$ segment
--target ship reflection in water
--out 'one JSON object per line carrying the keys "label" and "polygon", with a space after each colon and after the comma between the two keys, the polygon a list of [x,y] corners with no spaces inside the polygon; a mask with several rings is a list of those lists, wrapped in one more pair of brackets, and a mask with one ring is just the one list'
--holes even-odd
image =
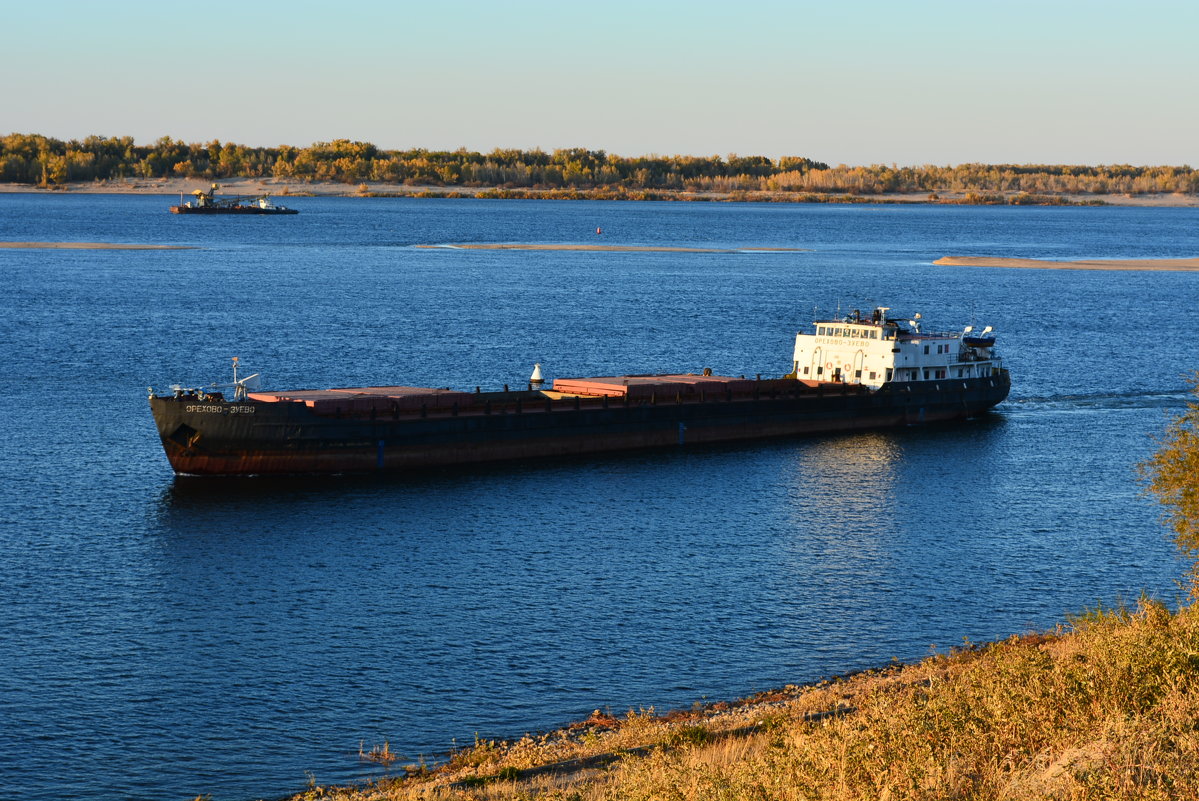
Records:
{"label": "ship reflection in water", "polygon": [[[793,581],[779,604],[801,607],[815,624],[802,623],[800,637],[819,651],[830,647],[830,642],[869,630],[875,643],[894,647],[888,658],[911,648],[912,632],[961,630],[963,620],[989,619],[1013,590],[1003,585],[1004,560],[997,557],[994,520],[1005,515],[994,488],[1001,480],[1003,457],[995,452],[1004,432],[1003,415],[993,414],[967,424],[869,433],[813,441],[795,450],[786,494],[791,531],[780,558]],[[832,660],[829,670],[845,669]]]}
{"label": "ship reflection in water", "polygon": [[888,528],[884,517],[889,516],[890,502],[894,495],[904,452],[899,435],[882,432],[868,432],[851,436],[818,440],[796,450],[796,468],[791,496],[794,505],[793,518],[810,519],[814,512],[829,521],[838,535],[832,544],[849,534]]}

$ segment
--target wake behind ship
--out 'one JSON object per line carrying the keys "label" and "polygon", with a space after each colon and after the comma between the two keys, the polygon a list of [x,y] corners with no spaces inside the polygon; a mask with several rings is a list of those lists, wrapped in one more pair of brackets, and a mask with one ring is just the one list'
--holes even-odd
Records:
{"label": "wake behind ship", "polygon": [[176,473],[207,475],[291,474],[394,470],[593,453],[876,428],[972,418],[1007,398],[1011,380],[996,352],[992,331],[921,332],[921,321],[887,317],[888,308],[879,306],[873,313],[817,322],[813,333],[797,333],[790,374],[764,379],[689,373],[554,379],[550,389],[542,389],[539,368],[527,389],[465,392],[444,388],[389,386],[267,392],[255,391],[252,378],[238,379],[235,358],[233,384],[205,389],[175,386],[169,394],[150,393],[149,403],[167,456]]}

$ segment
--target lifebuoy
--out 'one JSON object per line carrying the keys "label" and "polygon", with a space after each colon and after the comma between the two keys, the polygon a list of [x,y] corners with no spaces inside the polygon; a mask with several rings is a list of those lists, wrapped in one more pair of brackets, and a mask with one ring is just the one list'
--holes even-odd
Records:
{"label": "lifebuoy", "polygon": [[825,366],[827,370],[831,372],[833,368],[833,364],[830,360],[830,362],[827,362]]}
{"label": "lifebuoy", "polygon": [[844,364],[844,372],[848,375],[851,371],[851,366],[849,363],[845,363],[847,364]]}

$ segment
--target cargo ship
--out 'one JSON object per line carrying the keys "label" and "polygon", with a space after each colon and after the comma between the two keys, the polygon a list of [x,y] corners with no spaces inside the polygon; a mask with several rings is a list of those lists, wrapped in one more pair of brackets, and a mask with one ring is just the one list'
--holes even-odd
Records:
{"label": "cargo ship", "polygon": [[889,317],[885,306],[867,314],[855,313],[815,323],[813,331],[796,335],[790,374],[775,378],[714,375],[710,372],[554,379],[547,389],[538,364],[525,387],[492,391],[396,386],[382,386],[262,392],[256,375],[239,379],[236,357],[232,384],[188,388],[176,385],[162,395],[150,389],[149,403],[167,457],[175,473],[204,475],[304,474],[399,470],[652,448],[682,448],[695,444],[839,432],[965,419],[985,413],[1008,396],[1011,380],[999,357],[991,329],[923,332],[919,314],[910,320]]}
{"label": "cargo ship", "polygon": [[230,198],[216,198],[215,194],[220,185],[214,183],[208,191],[197,189],[192,192],[195,200],[184,203],[181,192],[179,205],[169,207],[170,212],[176,214],[237,214],[260,215],[285,215],[298,214],[298,210],[276,205],[270,201],[268,194],[252,198],[239,196]]}

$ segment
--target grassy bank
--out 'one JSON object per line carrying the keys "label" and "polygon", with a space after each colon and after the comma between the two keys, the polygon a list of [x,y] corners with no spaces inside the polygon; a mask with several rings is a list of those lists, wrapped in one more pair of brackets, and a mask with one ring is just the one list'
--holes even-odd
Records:
{"label": "grassy bank", "polygon": [[[567,729],[513,742],[479,742],[436,769],[393,764],[393,776],[359,789],[313,788],[296,798],[348,799],[633,799],[895,799],[926,798],[1199,799],[1199,609],[1191,605],[1174,614],[1153,601],[1142,601],[1136,608],[1093,612],[1052,633],[1033,634],[805,687],[792,687],[741,701],[659,716],[648,710],[615,717],[599,713]],[[389,762],[390,752],[376,746],[373,759]]]}

